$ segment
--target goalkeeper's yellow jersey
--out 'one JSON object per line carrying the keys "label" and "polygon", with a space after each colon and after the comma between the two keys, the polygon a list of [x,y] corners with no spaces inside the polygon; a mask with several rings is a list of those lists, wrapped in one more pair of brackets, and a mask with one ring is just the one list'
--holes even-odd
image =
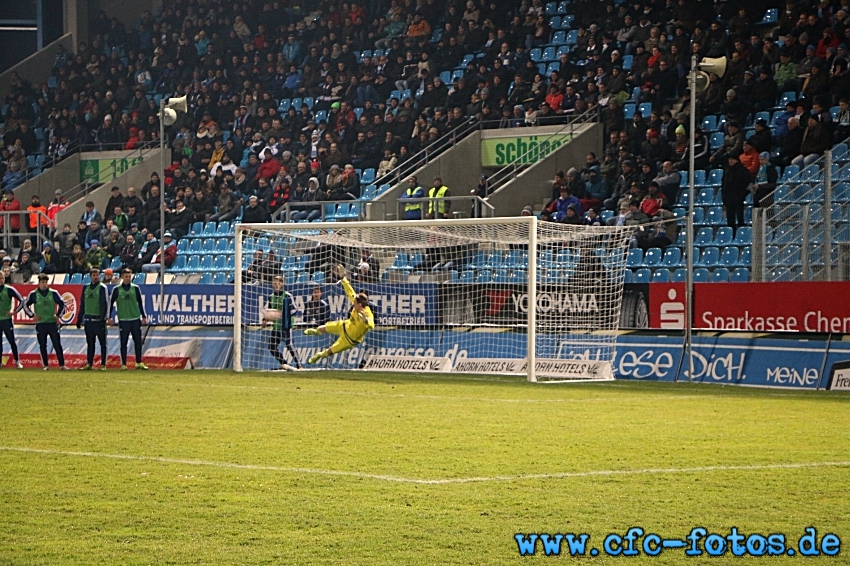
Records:
{"label": "goalkeeper's yellow jersey", "polygon": [[[344,328],[347,338],[356,343],[360,343],[368,332],[375,327],[374,320],[374,316],[369,306],[367,306],[362,313],[358,313],[353,308]],[[349,299],[354,304],[356,297],[356,293],[346,278],[342,278],[341,283]]]}

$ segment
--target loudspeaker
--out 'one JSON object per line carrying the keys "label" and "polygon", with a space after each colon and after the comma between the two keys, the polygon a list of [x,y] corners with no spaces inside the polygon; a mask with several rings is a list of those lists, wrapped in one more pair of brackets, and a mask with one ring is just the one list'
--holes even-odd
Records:
{"label": "loudspeaker", "polygon": [[710,80],[709,75],[702,71],[697,71],[695,79],[695,89],[697,94],[705,90],[709,86]]}
{"label": "loudspeaker", "polygon": [[177,118],[177,113],[174,109],[168,108],[164,108],[162,112],[162,121],[165,126],[171,126],[176,122]]}
{"label": "loudspeaker", "polygon": [[705,57],[698,65],[700,69],[708,73],[714,73],[721,77],[725,74],[727,63],[726,57],[714,58]]}
{"label": "loudspeaker", "polygon": [[[169,99],[165,104],[164,108],[168,109],[172,109],[176,111],[188,112],[187,103],[187,96],[181,96],[183,97]],[[725,69],[725,62],[724,67]]]}

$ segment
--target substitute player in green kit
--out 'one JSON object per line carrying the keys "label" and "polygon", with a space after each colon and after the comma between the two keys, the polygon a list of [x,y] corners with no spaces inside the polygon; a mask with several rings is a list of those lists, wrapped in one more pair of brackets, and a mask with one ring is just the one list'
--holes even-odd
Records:
{"label": "substitute player in green kit", "polygon": [[81,295],[81,302],[76,324],[78,329],[84,324],[87,346],[87,363],[80,370],[93,370],[96,343],[99,341],[101,348],[101,370],[106,370],[107,362],[107,319],[109,312],[107,300],[107,288],[100,280],[100,271],[99,267],[93,267],[89,273],[91,282],[83,288]]}
{"label": "substitute player in green kit", "polygon": [[50,336],[60,369],[65,370],[64,352],[61,343],[59,328],[61,324],[61,317],[65,311],[65,304],[58,292],[49,288],[49,277],[42,273],[38,278],[38,287],[29,294],[26,304],[27,308],[31,307],[34,315],[37,338],[44,370],[48,370],[47,340]]}
{"label": "substitute player in green kit", "polygon": [[121,370],[127,370],[127,351],[129,339],[132,335],[135,349],[136,369],[147,370],[148,368],[142,361],[142,351],[141,326],[147,319],[144,308],[144,303],[139,287],[132,283],[133,271],[125,267],[121,272],[121,284],[114,288],[110,301],[110,314],[113,307],[117,305],[117,315],[119,326],[121,364]]}
{"label": "substitute player in green kit", "polygon": [[[24,300],[18,291],[14,288],[5,284],[5,274],[0,270],[0,359],[2,359],[2,336],[4,335],[9,343],[11,351],[15,364],[18,369],[24,369],[20,361],[14,331],[13,316],[18,312],[23,309],[28,316],[32,317],[34,315],[25,304]],[[13,301],[17,301],[15,309],[13,307]]]}

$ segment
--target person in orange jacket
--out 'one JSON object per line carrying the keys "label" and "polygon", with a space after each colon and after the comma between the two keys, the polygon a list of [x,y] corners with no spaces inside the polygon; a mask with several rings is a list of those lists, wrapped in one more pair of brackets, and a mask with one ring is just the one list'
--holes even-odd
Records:
{"label": "person in orange jacket", "polygon": [[33,195],[31,205],[27,207],[26,211],[29,213],[29,226],[30,232],[37,232],[40,230],[46,240],[49,236],[48,232],[50,223],[47,213],[47,207],[46,207],[40,203],[40,197],[37,195]]}

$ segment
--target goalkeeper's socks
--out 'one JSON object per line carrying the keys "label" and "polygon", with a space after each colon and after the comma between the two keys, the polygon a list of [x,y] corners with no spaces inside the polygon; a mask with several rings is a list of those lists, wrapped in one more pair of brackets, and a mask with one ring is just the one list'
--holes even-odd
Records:
{"label": "goalkeeper's socks", "polygon": [[304,330],[304,334],[307,335],[318,335],[319,333],[317,329],[311,328],[309,328]]}

